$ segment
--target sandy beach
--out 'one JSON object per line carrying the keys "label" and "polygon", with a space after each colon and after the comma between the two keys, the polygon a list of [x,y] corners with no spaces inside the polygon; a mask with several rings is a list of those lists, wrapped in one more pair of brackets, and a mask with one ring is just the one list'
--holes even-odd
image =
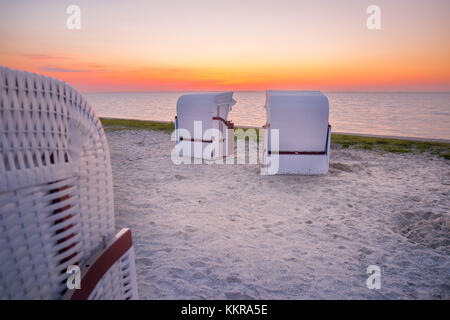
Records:
{"label": "sandy beach", "polygon": [[[134,237],[140,299],[441,299],[450,299],[450,166],[447,160],[425,154],[397,154],[372,151],[332,148],[329,174],[325,176],[260,176],[258,165],[173,165],[170,156],[173,144],[166,132],[140,130],[107,131],[111,155],[114,183],[116,228],[131,227]],[[370,264],[381,267],[381,290],[369,290],[366,286],[366,269]]]}
{"label": "sandy beach", "polygon": [[[216,318],[290,319],[306,314],[302,300],[415,300],[439,300],[450,300],[450,0],[344,1],[327,0],[203,1],[156,0],[106,1],[0,1],[0,300],[159,300],[150,311],[169,319]],[[325,309],[309,302],[314,314]]]}

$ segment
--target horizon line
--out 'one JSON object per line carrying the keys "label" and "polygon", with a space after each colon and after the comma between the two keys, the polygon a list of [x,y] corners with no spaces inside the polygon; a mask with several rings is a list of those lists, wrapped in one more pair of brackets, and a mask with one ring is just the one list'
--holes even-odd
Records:
{"label": "horizon line", "polygon": [[[266,90],[174,90],[152,91],[81,91],[80,89],[80,93],[85,94],[96,94],[119,93],[134,93],[138,94],[143,93],[169,93],[186,92],[190,93],[213,92],[243,92],[264,93],[268,90],[272,90],[271,88]],[[400,93],[406,93],[429,94],[450,94],[450,91],[335,91],[319,90],[320,92],[327,93],[375,93],[373,94],[380,93],[393,93],[391,94]],[[298,90],[301,91],[311,91],[309,90]],[[292,90],[284,90],[287,91],[294,91]]]}

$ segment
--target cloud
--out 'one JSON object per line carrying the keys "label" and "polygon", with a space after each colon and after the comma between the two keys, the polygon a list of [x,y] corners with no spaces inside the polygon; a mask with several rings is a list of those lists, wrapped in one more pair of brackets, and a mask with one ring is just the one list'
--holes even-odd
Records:
{"label": "cloud", "polygon": [[70,66],[74,68],[85,68],[91,71],[95,71],[100,72],[107,71],[106,67],[102,64],[92,63],[88,63],[82,62],[84,63],[71,63]]}
{"label": "cloud", "polygon": [[46,54],[21,54],[22,57],[33,60],[65,60],[69,59],[69,57],[56,55]]}
{"label": "cloud", "polygon": [[70,73],[91,72],[103,72],[108,71],[105,66],[106,65],[96,63],[88,62],[81,62],[77,59],[69,56],[48,54],[42,53],[33,53],[27,54],[18,54],[23,58],[35,61],[42,66],[38,70],[45,72]]}
{"label": "cloud", "polygon": [[72,73],[81,72],[89,72],[89,70],[76,69],[72,69],[56,67],[47,67],[49,66],[40,68],[40,71],[53,72],[74,72]]}
{"label": "cloud", "polygon": [[[80,66],[82,65],[72,65],[72,67],[61,67],[45,66],[40,68],[40,71],[49,72],[60,72],[71,73],[90,72],[102,72],[109,71],[105,68],[91,68],[90,69],[88,65]],[[76,68],[79,66],[81,68]]]}

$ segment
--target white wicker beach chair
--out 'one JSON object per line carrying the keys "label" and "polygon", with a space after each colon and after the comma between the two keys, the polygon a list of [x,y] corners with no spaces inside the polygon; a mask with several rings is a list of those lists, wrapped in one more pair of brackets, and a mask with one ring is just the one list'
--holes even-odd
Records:
{"label": "white wicker beach chair", "polygon": [[[177,104],[177,115],[175,118],[175,127],[177,134],[176,142],[181,144],[181,148],[180,156],[208,159],[223,157],[233,154],[234,150],[234,126],[232,122],[227,120],[229,111],[236,102],[233,98],[233,92],[210,92],[184,95],[179,98]],[[221,136],[220,139],[217,152],[214,151],[205,157],[204,150],[213,142],[213,138],[207,137],[207,129],[217,129]],[[194,122],[201,123],[201,130],[194,130]]]}
{"label": "white wicker beach chair", "polygon": [[[133,299],[138,298],[133,247],[129,230],[124,230],[115,237],[112,179],[108,146],[101,123],[84,98],[70,86],[58,80],[30,73],[0,67],[0,292],[0,299],[61,299],[65,294],[67,298],[118,299]],[[66,269],[72,265],[78,265],[81,269],[81,290],[68,290],[66,281],[70,275]]]}
{"label": "white wicker beach chair", "polygon": [[[264,152],[263,162],[268,174],[303,174],[310,175],[327,173],[329,166],[331,127],[329,123],[329,103],[327,97],[317,91],[266,91],[266,107],[267,122],[264,128]],[[272,141],[273,129],[278,129],[279,139]],[[278,141],[278,147],[273,143]]]}

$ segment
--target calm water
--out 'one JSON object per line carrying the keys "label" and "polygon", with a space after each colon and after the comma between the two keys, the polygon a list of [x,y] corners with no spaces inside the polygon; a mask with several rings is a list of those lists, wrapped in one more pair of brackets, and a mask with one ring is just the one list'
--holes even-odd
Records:
{"label": "calm water", "polygon": [[[335,132],[341,132],[415,137],[445,139],[450,139],[450,93],[326,93],[330,103],[330,122]],[[99,116],[108,117],[171,121],[176,113],[176,104],[178,97],[184,92],[165,92],[163,93],[89,93],[85,95]],[[265,112],[264,108],[265,98],[265,92],[235,92],[234,98],[237,102],[229,116],[237,125],[250,126],[262,126],[265,122]]]}

